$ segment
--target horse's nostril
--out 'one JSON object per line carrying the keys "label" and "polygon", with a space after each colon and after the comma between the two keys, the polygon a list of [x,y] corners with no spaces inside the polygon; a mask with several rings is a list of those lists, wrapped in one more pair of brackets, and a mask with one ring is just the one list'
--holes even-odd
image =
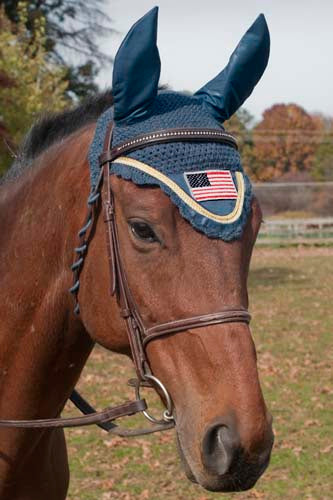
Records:
{"label": "horse's nostril", "polygon": [[220,423],[210,427],[207,431],[204,437],[202,447],[202,452],[203,462],[205,466],[211,473],[221,475],[225,474],[228,470],[236,452],[239,448],[239,439],[237,433],[230,427],[224,424]]}

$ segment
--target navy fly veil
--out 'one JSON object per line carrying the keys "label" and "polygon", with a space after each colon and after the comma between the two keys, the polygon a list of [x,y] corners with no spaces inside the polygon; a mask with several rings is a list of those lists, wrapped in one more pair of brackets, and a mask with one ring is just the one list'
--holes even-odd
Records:
{"label": "navy fly veil", "polygon": [[[157,92],[160,72],[160,61],[156,42],[158,9],[154,8],[134,25],[124,40],[115,58],[113,77],[114,107],[106,111],[98,121],[93,142],[90,148],[89,156],[92,190],[95,186],[99,173],[99,156],[102,152],[106,133],[110,123],[114,121],[112,147],[146,134],[174,129],[190,129],[223,131],[222,123],[236,111],[250,94],[261,76],[267,64],[269,52],[269,35],[264,16],[260,15],[241,40],[231,57],[226,68],[214,79],[192,96],[170,91]],[[239,153],[232,145],[215,142],[193,142],[186,141],[149,145],[120,157],[112,162],[110,172],[140,185],[158,185],[178,207],[182,216],[188,220],[195,228],[208,236],[228,241],[240,237],[249,214],[252,194],[250,181],[243,171]]]}

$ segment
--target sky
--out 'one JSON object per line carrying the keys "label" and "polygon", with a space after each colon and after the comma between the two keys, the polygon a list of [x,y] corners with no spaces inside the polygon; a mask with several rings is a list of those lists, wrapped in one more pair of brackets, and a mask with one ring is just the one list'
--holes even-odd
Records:
{"label": "sky", "polygon": [[[276,103],[296,102],[310,112],[320,112],[333,116],[333,0],[105,0],[107,4],[106,9],[113,21],[112,26],[116,32],[108,38],[101,40],[101,47],[107,54],[114,56],[123,38],[133,23],[155,5],[160,6],[159,13],[158,43],[162,64],[160,83],[169,85],[175,90],[183,90],[196,91],[223,69],[236,45],[247,29],[261,12],[265,14],[271,37],[271,51],[268,66],[262,78],[244,105],[258,121],[264,110]],[[110,65],[99,77],[98,82],[102,88],[112,85],[112,69]]]}

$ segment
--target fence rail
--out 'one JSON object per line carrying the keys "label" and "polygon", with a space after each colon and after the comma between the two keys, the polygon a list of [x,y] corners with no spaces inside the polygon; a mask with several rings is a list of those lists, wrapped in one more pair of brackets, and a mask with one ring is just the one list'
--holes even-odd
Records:
{"label": "fence rail", "polygon": [[318,243],[333,244],[333,217],[321,217],[323,218],[295,219],[267,220],[262,224],[258,239],[258,244],[273,244],[294,243],[313,244]]}

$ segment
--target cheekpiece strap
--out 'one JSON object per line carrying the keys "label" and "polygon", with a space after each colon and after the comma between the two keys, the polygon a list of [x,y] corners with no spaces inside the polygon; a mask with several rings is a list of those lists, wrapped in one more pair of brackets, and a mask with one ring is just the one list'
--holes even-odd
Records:
{"label": "cheekpiece strap", "polygon": [[237,149],[238,148],[236,139],[230,134],[222,130],[212,129],[181,128],[177,129],[168,129],[137,136],[130,140],[124,142],[110,149],[105,150],[99,157],[100,166],[102,166],[106,163],[114,161],[118,157],[145,147],[160,144],[176,142],[216,142],[225,144]]}

